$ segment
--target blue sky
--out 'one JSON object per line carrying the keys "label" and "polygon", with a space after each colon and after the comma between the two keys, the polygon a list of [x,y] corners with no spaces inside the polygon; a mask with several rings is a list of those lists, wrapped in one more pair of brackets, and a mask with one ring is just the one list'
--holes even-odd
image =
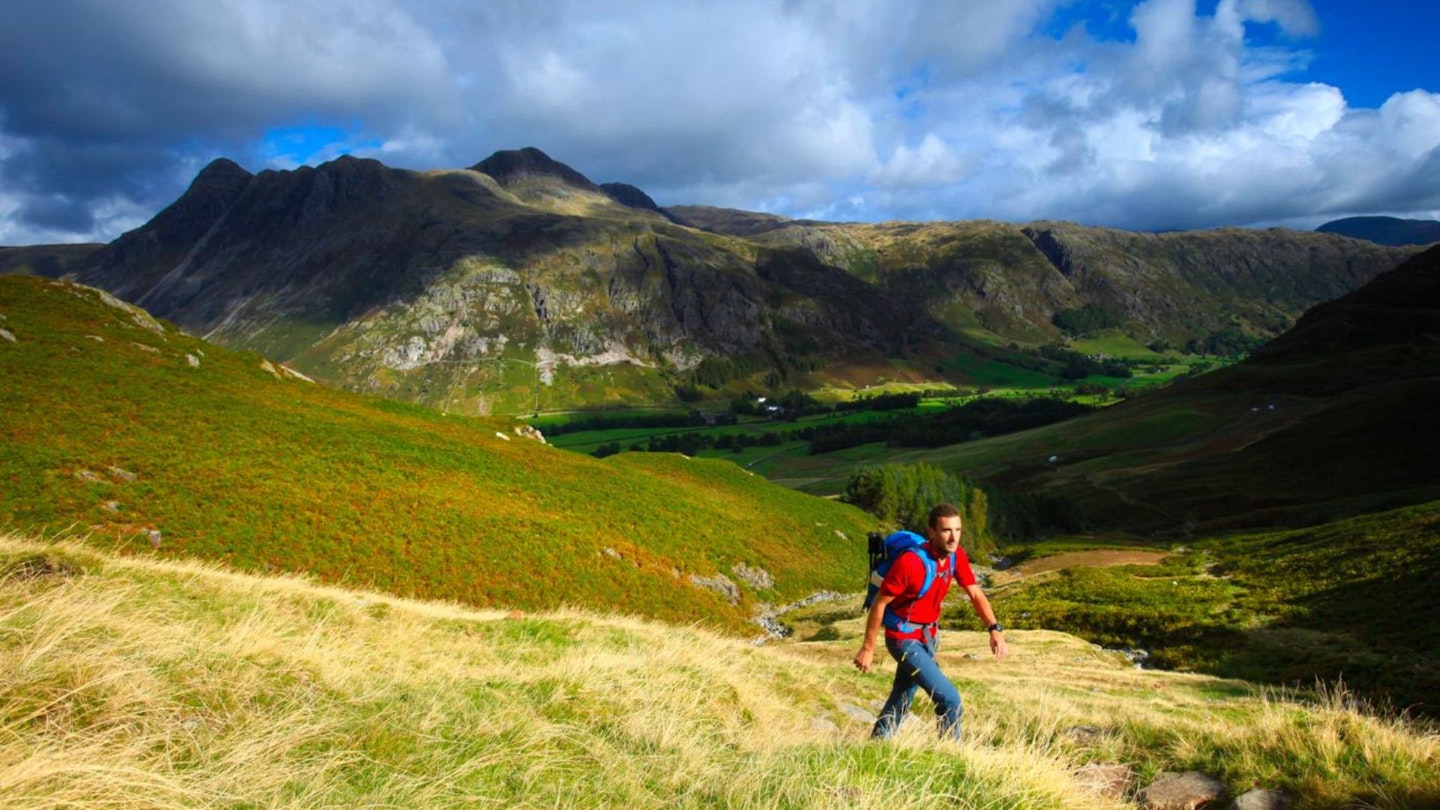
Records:
{"label": "blue sky", "polygon": [[311,166],[349,152],[407,169],[466,168],[496,150],[535,146],[598,182],[630,182],[664,205],[706,204],[833,220],[1054,219],[1140,230],[1280,225],[1307,228],[1341,216],[1371,214],[1440,219],[1440,65],[1430,40],[1440,27],[1440,2],[1318,0],[987,0],[788,0],[436,0],[145,0],[14,0],[0,5],[0,245],[108,240],[143,223],[178,196],[207,161],[227,156],[253,171]]}

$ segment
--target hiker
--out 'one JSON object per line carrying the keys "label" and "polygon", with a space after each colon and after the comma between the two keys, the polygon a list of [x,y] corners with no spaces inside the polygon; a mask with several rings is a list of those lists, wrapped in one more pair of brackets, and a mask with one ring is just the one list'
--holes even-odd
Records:
{"label": "hiker", "polygon": [[[898,664],[891,692],[872,731],[872,738],[886,738],[898,730],[910,707],[918,686],[934,701],[941,737],[959,740],[962,708],[959,692],[940,670],[935,658],[938,647],[937,625],[944,599],[953,580],[958,580],[988,632],[990,647],[997,661],[1003,660],[1008,652],[1002,628],[974,575],[965,552],[960,547],[962,520],[959,510],[951,504],[939,504],[928,515],[927,544],[897,557],[889,568],[869,610],[863,643],[852,661],[862,674],[870,672],[878,633],[883,624],[886,648]],[[926,568],[933,564],[933,583],[922,595],[922,583],[927,582]],[[929,564],[920,555],[929,555]]]}

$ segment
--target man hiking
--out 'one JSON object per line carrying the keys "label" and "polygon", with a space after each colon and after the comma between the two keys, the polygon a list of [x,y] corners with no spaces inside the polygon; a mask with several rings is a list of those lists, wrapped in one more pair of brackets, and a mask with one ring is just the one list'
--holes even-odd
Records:
{"label": "man hiking", "polygon": [[[872,731],[872,738],[887,738],[897,731],[907,714],[918,686],[934,701],[941,737],[959,741],[962,709],[960,693],[939,669],[935,659],[938,646],[937,624],[944,599],[953,580],[958,580],[988,632],[991,650],[998,662],[1008,654],[1003,630],[977,581],[960,543],[963,522],[959,510],[951,504],[939,504],[928,513],[927,544],[897,557],[887,572],[869,611],[864,640],[852,663],[864,674],[871,670],[877,637],[883,625],[886,649],[898,663],[891,692]],[[922,594],[928,567],[921,555],[928,555],[934,568],[932,585]]]}

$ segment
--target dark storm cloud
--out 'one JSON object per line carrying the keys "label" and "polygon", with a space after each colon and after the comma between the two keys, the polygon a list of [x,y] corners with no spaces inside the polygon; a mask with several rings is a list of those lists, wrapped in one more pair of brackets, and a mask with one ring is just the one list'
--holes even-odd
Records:
{"label": "dark storm cloud", "polygon": [[386,3],[191,2],[164,0],[118,3],[95,0],[18,1],[0,5],[0,204],[40,236],[108,238],[115,233],[90,233],[72,210],[81,205],[122,214],[133,207],[153,212],[183,190],[196,163],[222,154],[251,158],[262,133],[274,127],[331,122],[391,130],[412,124],[445,127],[445,109],[455,109],[442,53],[408,16]]}

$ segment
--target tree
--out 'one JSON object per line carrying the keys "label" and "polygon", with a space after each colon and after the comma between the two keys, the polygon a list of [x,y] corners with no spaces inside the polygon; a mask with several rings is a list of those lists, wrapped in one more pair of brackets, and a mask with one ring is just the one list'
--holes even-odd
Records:
{"label": "tree", "polygon": [[857,471],[847,482],[843,499],[871,513],[883,524],[924,534],[930,509],[938,503],[950,503],[960,509],[966,529],[964,546],[970,555],[994,550],[994,542],[988,531],[988,501],[982,491],[964,479],[927,464],[883,465],[865,467]]}

